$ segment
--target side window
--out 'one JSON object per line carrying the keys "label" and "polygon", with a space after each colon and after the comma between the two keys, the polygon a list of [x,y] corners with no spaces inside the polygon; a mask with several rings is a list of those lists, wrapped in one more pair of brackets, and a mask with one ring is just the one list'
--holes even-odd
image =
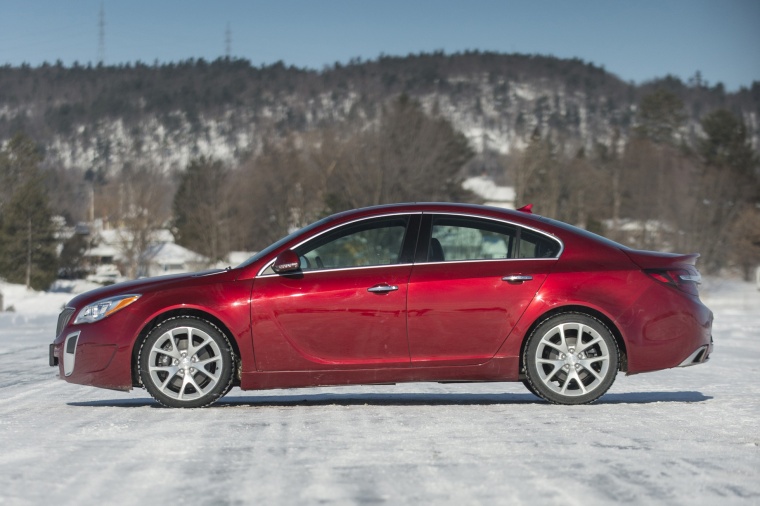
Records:
{"label": "side window", "polygon": [[519,246],[517,258],[523,259],[534,258],[554,258],[559,254],[560,246],[558,242],[546,236],[524,229],[520,229],[520,235]]}
{"label": "side window", "polygon": [[408,223],[408,217],[401,216],[362,221],[339,228],[304,244],[295,249],[301,260],[301,270],[306,271],[398,264],[400,260],[402,246]]}
{"label": "side window", "polygon": [[471,217],[439,215],[432,218],[431,236],[427,254],[427,262],[477,260],[510,259],[557,258],[561,248],[560,243],[548,236],[517,226],[490,220]]}
{"label": "side window", "polygon": [[437,216],[433,218],[430,245],[428,252],[428,261],[434,262],[449,261],[499,259],[511,258],[516,236],[516,228],[507,224],[474,218],[453,216]]}

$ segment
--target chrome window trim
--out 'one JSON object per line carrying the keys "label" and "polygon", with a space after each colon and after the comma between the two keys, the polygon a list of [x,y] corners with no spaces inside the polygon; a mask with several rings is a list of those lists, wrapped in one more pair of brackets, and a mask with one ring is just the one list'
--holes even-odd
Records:
{"label": "chrome window trim", "polygon": [[476,263],[499,262],[536,261],[557,261],[558,257],[552,257],[550,258],[520,258],[516,259],[508,258],[482,259],[474,259],[442,261],[428,262],[430,261],[416,263],[415,266],[428,265],[449,265],[459,263]]}
{"label": "chrome window trim", "polygon": [[531,226],[526,225],[502,219],[492,217],[466,213],[444,212],[438,212],[430,211],[423,214],[436,215],[440,215],[455,216],[488,220],[526,229],[544,236],[559,243],[560,248],[556,256],[548,258],[530,258],[500,259],[484,259],[462,260],[458,260],[439,262],[423,262],[427,264],[432,263],[444,263],[469,262],[476,261],[478,262],[500,260],[518,260],[522,261],[529,260],[558,260],[564,251],[564,242],[557,236]]}
{"label": "chrome window trim", "polygon": [[325,269],[321,269],[306,271],[295,271],[292,273],[276,274],[278,273],[265,274],[257,275],[257,278],[265,278],[279,276],[286,276],[290,274],[297,274],[300,276],[306,276],[311,274],[326,273],[350,270],[361,270],[398,267],[409,267],[415,265],[414,263],[404,263],[402,264],[388,264],[369,266],[349,267]]}
{"label": "chrome window trim", "polygon": [[[403,216],[422,215],[423,211],[414,211],[410,212],[398,212],[364,217],[342,223],[334,226],[304,240],[289,248],[294,249],[299,247],[309,241],[339,228],[372,219],[375,219],[398,216]],[[310,272],[320,272],[343,271],[349,269],[360,269],[407,265],[413,265],[413,263],[407,263],[405,264],[388,264],[373,266],[349,267],[308,271],[297,271],[304,275]],[[254,278],[277,276],[281,276],[281,274],[274,273],[268,274],[263,273],[276,261],[276,255],[260,269]]]}
{"label": "chrome window trim", "polygon": [[[475,214],[444,211],[414,211],[410,212],[398,212],[361,218],[351,221],[345,222],[325,230],[294,245],[291,249],[297,248],[310,240],[344,226],[371,219],[398,216],[427,215],[439,215],[454,216],[487,220],[529,230],[544,236],[551,240],[557,241],[561,246],[556,256],[548,258],[514,258],[457,260],[438,262],[420,262],[419,264],[431,265],[440,264],[473,263],[503,261],[555,261],[559,259],[564,251],[564,242],[557,236],[534,227],[514,222],[508,220]],[[370,269],[397,266],[418,265],[413,262],[402,264],[390,264],[374,266],[351,267],[305,271],[298,271],[302,276],[310,273],[344,271],[348,269]],[[255,277],[259,278],[281,276],[281,274],[273,273],[263,274],[275,261],[276,256],[261,268]]]}

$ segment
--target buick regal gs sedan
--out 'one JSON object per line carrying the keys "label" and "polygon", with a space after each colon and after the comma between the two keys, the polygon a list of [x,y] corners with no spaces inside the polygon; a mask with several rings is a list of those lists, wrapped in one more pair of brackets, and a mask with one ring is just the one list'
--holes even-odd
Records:
{"label": "buick regal gs sedan", "polygon": [[396,204],[343,212],[318,221],[278,241],[235,268],[138,280],[101,288],[74,297],[59,316],[55,341],[50,346],[50,363],[67,382],[119,390],[143,387],[161,404],[173,407],[204,407],[216,401],[236,385],[244,390],[406,382],[522,382],[532,393],[554,404],[581,404],[595,401],[609,389],[619,371],[633,374],[704,363],[712,352],[712,313],[698,299],[699,274],[694,265],[698,256],[635,250],[558,221],[532,214],[528,209],[514,211],[471,205],[443,204]]}

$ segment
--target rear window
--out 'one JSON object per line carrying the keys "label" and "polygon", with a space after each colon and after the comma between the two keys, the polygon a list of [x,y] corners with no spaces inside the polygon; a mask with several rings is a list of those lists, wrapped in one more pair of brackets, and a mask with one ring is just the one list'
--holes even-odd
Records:
{"label": "rear window", "polygon": [[622,250],[628,250],[629,248],[608,238],[578,227],[553,219],[540,216],[539,219],[556,227],[592,240],[604,243],[607,246]]}

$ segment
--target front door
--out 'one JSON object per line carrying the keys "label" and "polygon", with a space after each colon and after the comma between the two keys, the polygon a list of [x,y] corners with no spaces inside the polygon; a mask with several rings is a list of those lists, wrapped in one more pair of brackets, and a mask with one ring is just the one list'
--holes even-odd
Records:
{"label": "front door", "polygon": [[255,279],[252,303],[252,322],[257,369],[264,371],[289,371],[345,368],[396,367],[409,365],[409,350],[406,329],[406,306],[408,281],[411,270],[411,250],[405,245],[410,216],[392,216],[351,223],[320,235],[295,248],[301,260],[301,269],[295,273],[279,275],[267,271]]}

